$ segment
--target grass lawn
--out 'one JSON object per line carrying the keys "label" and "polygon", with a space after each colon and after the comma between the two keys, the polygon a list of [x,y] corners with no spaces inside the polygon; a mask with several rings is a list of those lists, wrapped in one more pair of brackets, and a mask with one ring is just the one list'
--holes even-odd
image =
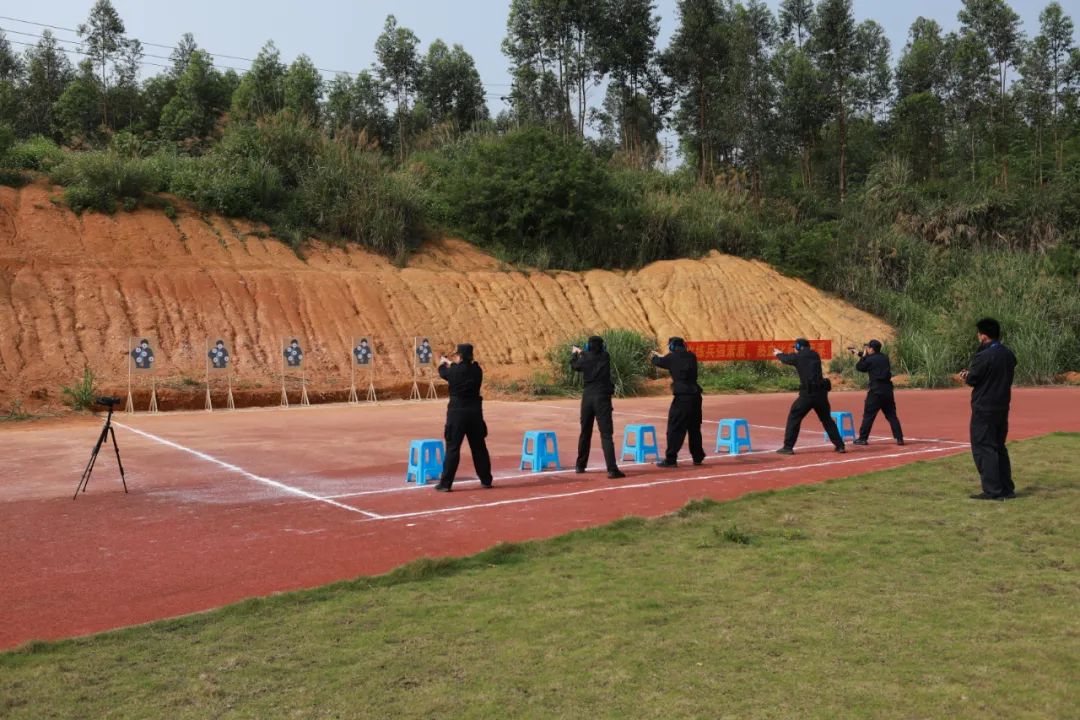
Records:
{"label": "grass lawn", "polygon": [[969,454],[828,483],[747,497],[731,503],[694,502],[677,515],[654,521],[629,518],[611,525],[537,543],[504,545],[464,560],[420,561],[386,576],[241,603],[222,610],[67,642],[35,644],[0,656],[0,717],[503,718],[838,718],[1077,718],[1080,706],[1080,435],[1060,434],[1012,445],[1021,498],[1004,503],[967,500],[977,486]]}

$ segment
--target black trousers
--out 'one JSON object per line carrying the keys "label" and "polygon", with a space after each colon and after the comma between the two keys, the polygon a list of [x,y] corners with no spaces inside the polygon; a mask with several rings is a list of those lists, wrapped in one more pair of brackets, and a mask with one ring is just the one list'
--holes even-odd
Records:
{"label": "black trousers", "polygon": [[980,476],[982,491],[988,495],[999,496],[1013,493],[1015,489],[1012,477],[1011,464],[1006,444],[1008,432],[1008,411],[998,412],[981,412],[973,410],[970,425],[970,440],[974,461]]}
{"label": "black trousers", "polygon": [[443,436],[446,442],[446,454],[440,484],[446,487],[452,487],[460,461],[461,442],[467,438],[477,475],[483,484],[487,485],[492,482],[491,460],[486,444],[487,428],[481,408],[449,409]]}
{"label": "black trousers", "polygon": [[860,440],[868,440],[875,420],[879,412],[883,412],[889,424],[894,438],[898,440],[903,438],[902,428],[896,412],[894,391],[890,388],[886,390],[872,390],[868,392],[864,406],[864,413],[859,435]]}
{"label": "black trousers", "polygon": [[689,451],[694,462],[702,462],[705,457],[705,452],[703,447],[701,429],[702,419],[702,397],[699,393],[692,395],[674,395],[669,411],[667,430],[667,443],[666,460],[675,462],[687,435],[689,435]]}
{"label": "black trousers", "polygon": [[591,445],[594,422],[599,428],[601,443],[608,471],[618,470],[613,438],[613,408],[610,396],[594,396],[584,395],[582,399],[580,416],[581,430],[579,438],[576,468],[587,468]]}
{"label": "black trousers", "polygon": [[793,449],[798,438],[802,421],[812,410],[817,415],[834,446],[838,448],[843,447],[844,443],[835,422],[831,416],[831,408],[827,391],[810,394],[800,394],[792,405],[787,420],[785,432],[784,447]]}

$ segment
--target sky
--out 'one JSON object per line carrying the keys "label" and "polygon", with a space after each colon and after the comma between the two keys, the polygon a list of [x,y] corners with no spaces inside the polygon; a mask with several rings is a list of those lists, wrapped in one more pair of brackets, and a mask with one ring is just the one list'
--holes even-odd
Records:
{"label": "sky", "polygon": [[[321,70],[356,72],[370,67],[374,59],[374,44],[389,13],[418,35],[423,50],[437,37],[449,44],[460,43],[473,56],[486,90],[489,108],[497,115],[510,88],[508,64],[500,48],[505,31],[509,0],[305,0],[301,3],[284,0],[190,0],[166,3],[148,0],[112,0],[126,25],[127,34],[148,43],[173,46],[183,32],[192,32],[199,46],[217,56],[217,63],[243,69],[250,63],[221,57],[253,58],[266,41],[273,39],[286,63],[305,52]],[[961,0],[853,0],[857,20],[874,19],[884,27],[892,44],[894,61],[904,47],[909,26],[919,15],[937,20],[946,31],[956,28]],[[0,25],[13,42],[34,42],[33,37],[13,32],[39,34],[42,28],[15,20],[72,28],[84,21],[94,0],[50,0],[46,3],[5,3],[0,9]],[[1020,16],[1029,37],[1038,33],[1038,14],[1050,0],[1011,0],[1011,5]],[[662,18],[658,47],[665,48],[677,24],[676,0],[655,0],[657,14]],[[1080,0],[1059,0],[1067,13],[1080,25]],[[146,45],[146,54],[169,56],[169,49]],[[54,30],[57,37],[76,39],[73,32]],[[602,99],[602,91],[596,88],[590,98],[597,103]],[[167,60],[145,57],[147,63],[167,64]],[[775,12],[781,0],[765,0]],[[145,70],[152,75],[162,68],[148,66]]]}

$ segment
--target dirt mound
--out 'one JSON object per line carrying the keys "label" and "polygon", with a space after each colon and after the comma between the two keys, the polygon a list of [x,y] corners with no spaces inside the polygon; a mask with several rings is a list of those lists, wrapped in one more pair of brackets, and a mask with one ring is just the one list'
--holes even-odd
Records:
{"label": "dirt mound", "polygon": [[150,333],[159,339],[159,386],[174,398],[202,398],[206,361],[205,338],[231,338],[237,388],[252,395],[280,393],[281,338],[295,336],[304,339],[309,387],[322,398],[343,397],[350,383],[350,339],[363,335],[374,337],[377,355],[376,385],[397,393],[409,383],[413,335],[430,337],[437,354],[460,340],[471,341],[490,376],[524,377],[541,365],[550,346],[581,330],[628,326],[662,339],[675,333],[692,339],[748,339],[797,336],[830,337],[840,343],[893,334],[883,322],[762,264],[714,253],[704,259],[659,262],[634,272],[514,272],[465,242],[450,239],[426,246],[403,269],[374,254],[315,243],[303,258],[250,223],[202,215],[180,202],[175,220],[158,211],[77,216],[55,201],[57,189],[35,184],[19,190],[0,187],[0,412],[16,399],[48,404],[60,401],[59,389],[90,367],[108,390],[126,388],[128,337]]}

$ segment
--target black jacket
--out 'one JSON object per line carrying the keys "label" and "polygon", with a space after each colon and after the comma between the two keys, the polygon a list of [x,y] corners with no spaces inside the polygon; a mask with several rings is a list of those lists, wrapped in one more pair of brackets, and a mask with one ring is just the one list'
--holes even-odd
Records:
{"label": "black jacket", "polygon": [[823,376],[821,359],[818,353],[810,348],[805,348],[796,353],[781,354],[776,357],[782,364],[795,366],[800,380],[800,394],[809,395],[827,391],[827,387]]}
{"label": "black jacket", "polygon": [[891,369],[891,365],[888,355],[878,352],[861,356],[856,366],[856,371],[868,373],[869,391],[888,391],[893,390]]}
{"label": "black jacket", "polygon": [[1011,401],[1011,388],[1017,361],[1013,352],[997,340],[981,347],[977,352],[969,367],[966,383],[972,387],[971,405],[973,410],[983,412],[1008,412]]}
{"label": "black jacket", "polygon": [[695,354],[683,348],[679,348],[662,357],[658,356],[652,356],[652,365],[669,370],[672,378],[672,391],[674,395],[700,395],[703,389],[697,384],[698,372],[697,358]]}
{"label": "black jacket", "polygon": [[482,407],[482,397],[480,393],[483,380],[483,372],[480,366],[474,362],[459,362],[449,366],[440,365],[438,369],[440,377],[449,383],[449,410],[462,409],[477,409]]}
{"label": "black jacket", "polygon": [[611,397],[614,393],[614,388],[611,378],[610,357],[606,350],[595,351],[587,350],[571,357],[570,366],[574,371],[583,373],[584,395],[589,396]]}

